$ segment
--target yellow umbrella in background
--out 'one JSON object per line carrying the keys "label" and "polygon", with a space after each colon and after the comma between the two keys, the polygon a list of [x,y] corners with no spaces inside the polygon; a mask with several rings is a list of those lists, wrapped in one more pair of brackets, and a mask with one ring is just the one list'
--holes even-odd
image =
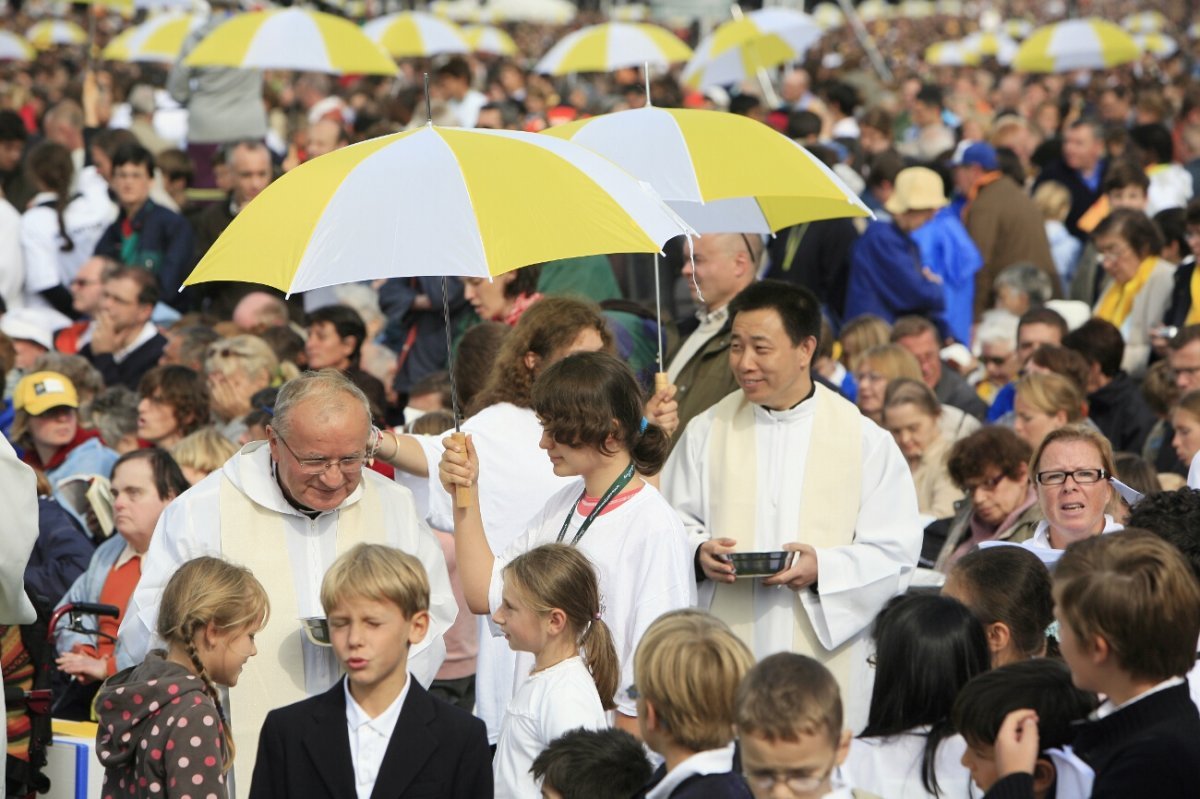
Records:
{"label": "yellow umbrella in background", "polygon": [[77,24],[68,20],[43,20],[36,23],[27,30],[24,38],[38,50],[42,50],[61,45],[83,45],[87,40],[87,33]]}
{"label": "yellow umbrella in background", "polygon": [[885,20],[894,16],[892,7],[884,0],[865,0],[862,4],[858,6],[857,11],[861,19],[865,22],[870,22],[878,20]]}
{"label": "yellow umbrella in background", "polygon": [[104,49],[101,56],[108,60],[139,62],[173,62],[178,58],[187,36],[204,22],[204,18],[199,15],[176,13],[164,13],[150,18],[141,24],[126,30],[116,37]]}
{"label": "yellow umbrella in background", "polygon": [[683,82],[692,88],[701,89],[715,85],[735,84],[755,75],[757,71],[798,60],[823,34],[823,30],[813,17],[790,9],[773,7],[747,13],[743,18],[724,23],[701,41],[682,75]]}
{"label": "yellow umbrella in background", "polygon": [[0,61],[6,60],[17,61],[32,61],[36,55],[35,49],[24,39],[10,31],[0,30]]}
{"label": "yellow umbrella in background", "polygon": [[570,33],[554,45],[533,70],[542,74],[560,75],[581,72],[608,72],[627,67],[634,67],[646,64],[662,67],[685,61],[692,55],[691,49],[670,31],[655,24],[614,22],[589,26]]}
{"label": "yellow umbrella in background", "polygon": [[460,29],[454,23],[431,14],[413,11],[395,13],[372,20],[363,27],[363,32],[395,58],[429,57],[434,55],[448,53],[465,53],[470,51],[470,46]]}
{"label": "yellow umbrella in background", "polygon": [[578,8],[568,0],[490,0],[483,10],[484,19],[494,22],[523,22],[549,24],[564,24],[574,19],[578,12]]}
{"label": "yellow umbrella in background", "polygon": [[1005,21],[1001,26],[1001,30],[1010,37],[1016,40],[1022,40],[1028,37],[1032,33],[1035,28],[1034,24],[1028,20],[1019,18]]}
{"label": "yellow umbrella in background", "polygon": [[1142,52],[1131,36],[1115,24],[1095,17],[1052,24],[1038,29],[1020,46],[1011,66],[1018,71],[1043,73],[1064,72],[1082,69],[1104,69],[1122,65],[1138,59]]}
{"label": "yellow umbrella in background", "polygon": [[1145,34],[1162,32],[1168,26],[1168,20],[1164,14],[1156,10],[1147,10],[1125,16],[1120,23],[1121,27],[1132,34]]}
{"label": "yellow umbrella in background", "polygon": [[976,32],[960,40],[961,47],[969,65],[977,65],[987,58],[992,58],[1002,65],[1007,65],[1011,63],[1019,48],[1018,42],[1002,33],[994,32]]}
{"label": "yellow umbrella in background", "polygon": [[1168,58],[1174,55],[1179,49],[1177,42],[1171,37],[1161,33],[1138,34],[1133,37],[1140,48],[1145,52],[1161,58]]}
{"label": "yellow umbrella in background", "polygon": [[836,3],[828,2],[824,2],[817,5],[813,10],[812,15],[818,24],[822,29],[827,31],[839,28],[845,24],[845,16],[841,9]]}
{"label": "yellow umbrella in background", "polygon": [[493,54],[511,57],[517,55],[518,51],[517,45],[509,34],[498,27],[485,25],[476,25],[463,28],[462,33],[469,45],[472,52]]}
{"label": "yellow umbrella in background", "polygon": [[639,22],[646,21],[650,15],[650,11],[647,5],[643,3],[628,3],[616,6],[611,10],[610,15],[613,21],[626,22]]}
{"label": "yellow umbrella in background", "polygon": [[1190,38],[1195,39],[1200,38],[1200,20],[1191,24],[1188,29],[1187,34]]}
{"label": "yellow umbrella in background", "polygon": [[933,0],[902,0],[898,6],[896,16],[909,19],[925,19],[934,16],[936,12],[936,7]]}
{"label": "yellow umbrella in background", "polygon": [[968,56],[964,49],[961,41],[953,40],[933,44],[926,49],[923,56],[923,60],[930,65],[939,66],[965,66],[968,62]]}
{"label": "yellow umbrella in background", "polygon": [[193,67],[207,66],[237,68],[281,69],[339,74],[374,74],[395,75],[398,70],[390,55],[352,23],[335,15],[303,9],[293,9],[249,12],[234,16],[207,35],[184,60],[185,65]]}

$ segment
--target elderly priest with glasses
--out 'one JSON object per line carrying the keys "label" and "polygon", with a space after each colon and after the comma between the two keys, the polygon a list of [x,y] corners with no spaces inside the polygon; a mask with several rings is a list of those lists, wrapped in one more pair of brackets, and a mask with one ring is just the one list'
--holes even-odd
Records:
{"label": "elderly priest with glasses", "polygon": [[232,729],[238,744],[237,795],[247,794],[262,723],[268,711],[329,690],[341,674],[323,627],[319,591],[324,574],[338,556],[360,542],[389,545],[416,556],[427,570],[431,589],[429,634],[410,651],[409,670],[422,685],[430,684],[445,657],[443,635],[455,619],[457,608],[440,544],[417,515],[410,491],[364,467],[379,436],[371,426],[368,400],[354,384],[333,369],[307,373],[285,384],[278,396],[268,440],[248,444],[222,467],[169,505],[161,516],[139,584],[119,633],[130,665],[141,660],[154,643],[160,593],[179,565],[201,555],[220,556],[251,569],[272,598],[269,623],[256,637],[258,656],[249,660],[229,700]]}
{"label": "elderly priest with glasses", "polygon": [[682,516],[694,547],[700,599],[744,640],[759,659],[784,650],[815,657],[831,671],[840,684],[849,727],[858,732],[865,724],[874,676],[868,665],[870,625],[889,600],[909,587],[922,541],[914,485],[905,461],[892,436],[860,413],[855,406],[812,379],[811,366],[820,332],[818,299],[806,288],[767,279],[743,290],[728,304],[732,324],[728,362],[740,389],[689,422],[662,475],[662,492]]}

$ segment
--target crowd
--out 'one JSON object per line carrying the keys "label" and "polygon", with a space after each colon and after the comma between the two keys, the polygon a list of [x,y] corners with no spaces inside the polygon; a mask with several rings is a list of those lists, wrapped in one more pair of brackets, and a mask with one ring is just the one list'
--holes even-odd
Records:
{"label": "crowd", "polygon": [[[45,716],[24,692],[49,689],[54,717],[94,721],[105,796],[800,797],[1187,797],[1200,790],[1200,492],[1200,126],[1200,83],[1189,51],[1103,71],[1021,76],[998,65],[935,69],[919,62],[925,45],[975,26],[960,16],[869,23],[892,76],[876,75],[853,28],[830,31],[799,63],[778,72],[779,106],[756,83],[692,92],[672,70],[643,81],[637,69],[558,81],[525,68],[564,31],[544,24],[513,28],[524,56],[405,61],[396,80],[88,61],[78,47],[46,49],[33,62],[0,62],[0,525],[0,658],[6,690],[7,792],[26,797],[37,788],[47,740]],[[669,243],[662,260],[614,253],[531,265],[492,279],[393,278],[287,296],[246,281],[180,286],[237,215],[285,171],[344,146],[424,123],[427,99],[434,124],[532,131],[649,102],[752,116],[808,148],[875,212],[870,220],[814,220],[773,234],[713,233]],[[118,614],[61,623],[43,644],[51,614],[82,602],[114,606]],[[0,28],[23,29],[36,9],[14,5]],[[97,14],[98,43],[118,32],[118,15]],[[214,18],[191,34],[185,53],[229,10],[214,1]],[[664,285],[662,327],[654,314],[654,269]],[[1080,4],[1115,19],[1126,7]]]}

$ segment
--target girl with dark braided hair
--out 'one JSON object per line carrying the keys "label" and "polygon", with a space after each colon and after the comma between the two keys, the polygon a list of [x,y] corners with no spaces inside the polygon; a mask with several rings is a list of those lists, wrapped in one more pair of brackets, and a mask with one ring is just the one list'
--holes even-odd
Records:
{"label": "girl with dark braided hair", "polygon": [[228,789],[226,775],[234,759],[235,747],[223,709],[219,687],[235,686],[244,663],[256,653],[254,634],[264,626],[269,613],[269,599],[262,585],[248,570],[206,555],[185,563],[173,576],[163,591],[156,632],[168,649],[152,651],[143,663],[114,675],[101,689],[96,704],[98,718],[97,751],[105,770],[105,794],[168,797],[188,795],[227,797]]}

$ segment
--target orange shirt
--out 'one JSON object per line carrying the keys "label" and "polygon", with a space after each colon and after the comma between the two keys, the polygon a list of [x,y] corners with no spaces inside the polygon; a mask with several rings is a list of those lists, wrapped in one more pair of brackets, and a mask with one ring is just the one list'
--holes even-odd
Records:
{"label": "orange shirt", "polygon": [[[97,601],[103,604],[110,604],[118,607],[121,613],[115,618],[101,617],[99,621],[99,630],[115,638],[131,597],[140,579],[142,560],[140,555],[134,555],[122,564],[114,566],[110,571]],[[113,675],[117,669],[114,654],[115,644],[111,641],[100,637],[97,647],[86,647],[95,657],[107,659],[108,673]]]}

